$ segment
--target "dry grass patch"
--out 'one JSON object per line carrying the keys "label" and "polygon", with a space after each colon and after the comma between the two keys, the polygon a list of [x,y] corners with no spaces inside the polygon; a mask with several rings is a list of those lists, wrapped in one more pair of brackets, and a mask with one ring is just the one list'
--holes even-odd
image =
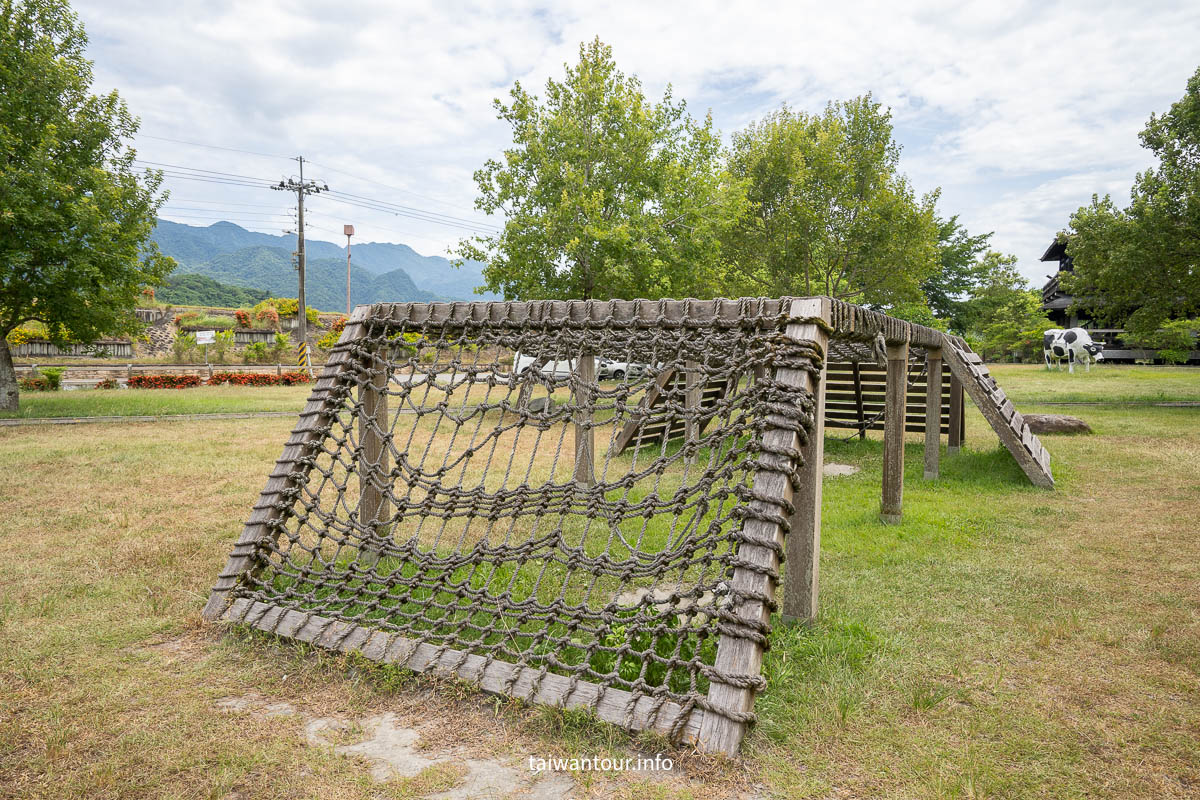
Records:
{"label": "dry grass patch", "polygon": [[[945,461],[943,479],[931,484],[920,479],[920,448],[910,443],[903,526],[877,525],[880,444],[828,441],[829,459],[862,467],[860,474],[826,481],[821,618],[812,628],[779,628],[766,666],[770,684],[743,759],[729,761],[673,752],[682,772],[660,781],[637,776],[578,776],[582,795],[610,797],[831,796],[1034,797],[1188,797],[1200,794],[1200,540],[1195,535],[1200,467],[1200,415],[1189,409],[1097,408],[1076,411],[1096,428],[1093,437],[1046,437],[1060,486],[1054,493],[1031,489],[977,416],[971,415],[967,452]],[[457,682],[435,681],[243,632],[224,635],[199,621],[198,612],[293,423],[287,419],[0,429],[0,563],[0,793],[18,797],[404,797],[436,792],[456,779],[453,770],[435,770],[404,783],[376,784],[360,764],[326,749],[305,747],[304,720],[318,715],[354,719],[387,712],[421,730],[421,748],[514,759],[537,755],[655,752],[665,745],[652,737],[631,737],[590,718],[483,696]],[[298,710],[277,716],[223,711],[216,701],[251,694]],[[1016,395],[1021,374],[1000,378]]]}

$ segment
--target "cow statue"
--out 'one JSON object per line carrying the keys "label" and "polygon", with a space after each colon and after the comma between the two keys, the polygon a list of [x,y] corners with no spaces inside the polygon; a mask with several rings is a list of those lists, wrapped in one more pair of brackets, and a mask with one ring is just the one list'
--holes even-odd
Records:
{"label": "cow statue", "polygon": [[1103,361],[1102,346],[1094,343],[1085,329],[1076,327],[1069,329],[1051,329],[1046,331],[1043,336],[1045,365],[1048,371],[1053,363],[1055,368],[1060,368],[1062,360],[1067,360],[1069,372],[1073,373],[1075,362],[1083,362],[1090,373],[1090,363]]}

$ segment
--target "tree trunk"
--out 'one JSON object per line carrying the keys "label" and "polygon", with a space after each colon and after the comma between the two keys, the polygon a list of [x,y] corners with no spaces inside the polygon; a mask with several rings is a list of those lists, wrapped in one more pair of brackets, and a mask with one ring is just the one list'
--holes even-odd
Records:
{"label": "tree trunk", "polygon": [[0,336],[0,411],[17,411],[19,402],[19,392],[16,373],[13,363],[8,341],[4,336]]}

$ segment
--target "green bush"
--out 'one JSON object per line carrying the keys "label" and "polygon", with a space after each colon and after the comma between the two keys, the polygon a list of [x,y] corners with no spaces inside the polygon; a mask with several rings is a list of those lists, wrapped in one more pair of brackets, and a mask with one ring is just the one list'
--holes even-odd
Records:
{"label": "green bush", "polygon": [[49,384],[49,390],[56,391],[61,389],[61,380],[66,368],[52,368],[49,367],[39,370]]}
{"label": "green bush", "polygon": [[270,349],[271,359],[282,363],[284,353],[291,348],[291,340],[289,335],[281,332],[276,332],[273,343]]}
{"label": "green bush", "polygon": [[1200,318],[1174,320],[1163,323],[1159,328],[1151,333],[1138,336],[1122,337],[1128,339],[1133,339],[1137,344],[1159,350],[1158,355],[1165,363],[1183,363],[1187,361],[1191,350],[1195,349],[1197,337],[1200,333]]}
{"label": "green bush", "polygon": [[[296,317],[298,312],[298,300],[294,298],[269,298],[253,306],[252,312],[257,319],[269,308],[273,308],[280,318]],[[311,307],[306,307],[306,318],[309,323],[315,326],[319,326],[319,312]]]}
{"label": "green bush", "polygon": [[193,334],[187,333],[176,334],[176,336],[172,343],[172,349],[176,363],[184,363],[187,359],[195,350],[197,346],[196,338]]}
{"label": "green bush", "polygon": [[244,363],[259,363],[267,361],[269,357],[269,353],[266,344],[261,342],[256,342],[247,346],[242,352]]}
{"label": "green bush", "polygon": [[231,330],[215,331],[213,348],[214,352],[214,357],[218,363],[225,363],[227,353],[233,348],[235,341],[235,333]]}
{"label": "green bush", "polygon": [[235,325],[235,319],[231,316],[204,313],[193,311],[181,313],[175,317],[175,323],[180,326],[197,327],[216,330],[223,330],[232,329]]}

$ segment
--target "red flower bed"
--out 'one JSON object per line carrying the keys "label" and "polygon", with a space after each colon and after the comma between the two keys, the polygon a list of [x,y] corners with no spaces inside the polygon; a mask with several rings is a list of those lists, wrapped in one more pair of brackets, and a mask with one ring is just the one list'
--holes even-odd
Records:
{"label": "red flower bed", "polygon": [[292,385],[310,382],[311,378],[307,372],[289,372],[278,375],[269,373],[219,372],[212,375],[207,381],[208,385],[221,385],[227,383],[232,385],[247,386]]}
{"label": "red flower bed", "polygon": [[184,375],[160,374],[158,375],[134,375],[128,378],[128,387],[133,388],[162,389],[178,389],[201,386],[201,378],[196,375]]}

